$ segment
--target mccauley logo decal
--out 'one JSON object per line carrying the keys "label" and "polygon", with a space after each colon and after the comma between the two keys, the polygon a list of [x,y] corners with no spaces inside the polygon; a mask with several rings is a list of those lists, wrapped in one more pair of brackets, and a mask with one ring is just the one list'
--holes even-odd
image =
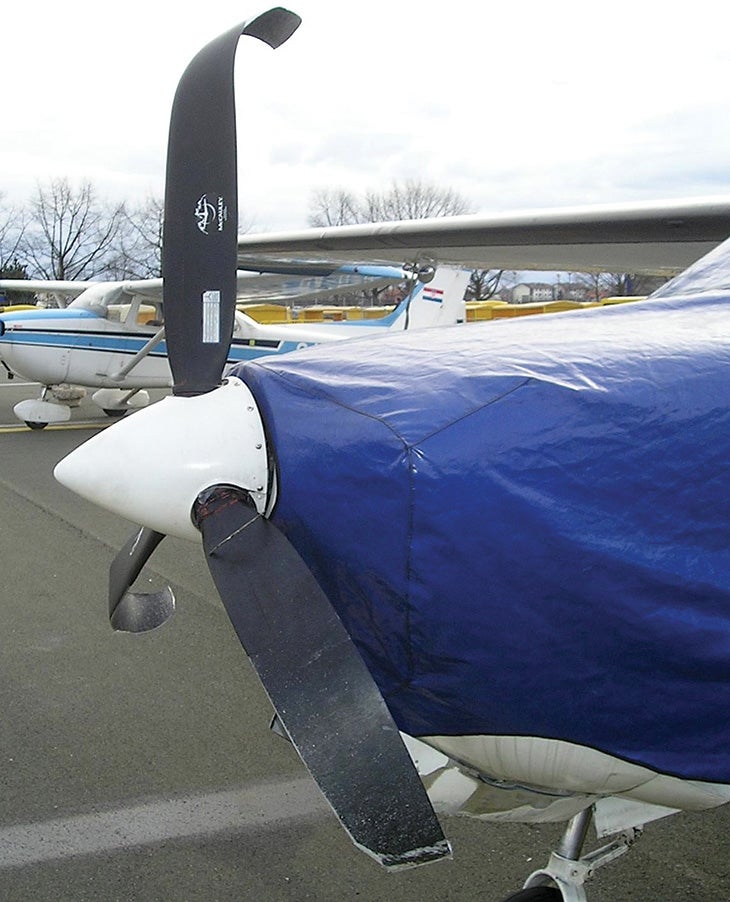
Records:
{"label": "mccauley logo decal", "polygon": [[212,227],[218,230],[216,231],[222,232],[228,217],[227,206],[223,197],[218,195],[216,202],[212,203],[207,194],[202,194],[196,204],[194,213],[197,221],[197,227],[204,234],[209,234]]}

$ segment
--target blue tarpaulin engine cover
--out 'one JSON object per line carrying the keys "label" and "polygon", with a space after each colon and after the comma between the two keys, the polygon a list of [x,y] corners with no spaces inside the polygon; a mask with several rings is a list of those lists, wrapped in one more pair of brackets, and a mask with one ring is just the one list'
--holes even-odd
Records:
{"label": "blue tarpaulin engine cover", "polygon": [[730,782],[730,309],[723,297],[655,300],[617,307],[337,342],[238,368],[260,404],[277,460],[279,497],[273,518],[309,564],[362,652],[400,728],[411,735],[525,735],[572,741],[678,777]]}

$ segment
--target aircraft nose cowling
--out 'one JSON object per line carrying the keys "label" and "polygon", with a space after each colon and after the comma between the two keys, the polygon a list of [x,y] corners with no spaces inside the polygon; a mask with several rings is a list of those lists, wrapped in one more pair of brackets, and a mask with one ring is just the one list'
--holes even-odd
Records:
{"label": "aircraft nose cowling", "polygon": [[210,486],[223,484],[237,486],[250,492],[260,512],[265,509],[268,474],[266,445],[262,421],[255,401],[248,387],[240,379],[230,378],[219,389],[194,397],[170,396],[100,432],[57,464],[53,474],[60,483],[95,504],[132,521],[164,534],[199,541],[201,536],[191,521],[191,510],[199,493]]}

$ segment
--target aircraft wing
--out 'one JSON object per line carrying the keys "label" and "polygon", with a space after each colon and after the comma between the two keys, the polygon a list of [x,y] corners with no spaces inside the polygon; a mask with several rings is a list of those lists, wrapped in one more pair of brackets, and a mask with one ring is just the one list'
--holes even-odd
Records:
{"label": "aircraft wing", "polygon": [[639,272],[668,275],[681,271],[730,235],[730,196],[705,199],[678,200],[626,205],[603,205],[530,211],[492,215],[475,215],[330,227],[280,233],[244,235],[238,239],[239,266],[244,266],[252,255],[275,254],[309,259],[390,261],[398,263],[423,259],[477,268],[611,272]]}
{"label": "aircraft wing", "polygon": [[[295,261],[269,257],[259,257],[248,263],[248,271],[239,270],[237,280],[237,301],[306,302],[325,297],[344,291],[378,288],[404,281],[407,276],[400,267],[377,265],[351,265],[338,262],[331,263]],[[79,299],[78,304],[83,306],[87,303],[128,303],[136,296],[152,302],[162,302],[163,279],[157,278],[121,282],[97,283],[79,282],[67,283],[69,293],[79,294],[93,285],[97,289],[93,297]],[[50,286],[58,283],[22,281],[23,286],[36,285],[35,291],[51,291]],[[0,280],[0,289],[6,283]]]}
{"label": "aircraft wing", "polygon": [[279,302],[308,302],[346,291],[376,289],[401,282],[407,277],[400,267],[376,265],[344,265],[338,262],[330,263],[300,261],[263,257],[259,259],[250,258],[246,260],[247,272],[239,271],[237,283],[237,296],[239,300]]}
{"label": "aircraft wing", "polygon": [[0,291],[8,291],[34,293],[43,292],[60,294],[73,297],[79,295],[89,287],[98,283],[79,280],[39,280],[17,279],[0,279]]}

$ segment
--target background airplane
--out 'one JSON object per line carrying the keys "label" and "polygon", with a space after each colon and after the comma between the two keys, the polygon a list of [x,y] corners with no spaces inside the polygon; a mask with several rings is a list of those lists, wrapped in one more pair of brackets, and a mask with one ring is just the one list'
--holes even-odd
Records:
{"label": "background airplane", "polygon": [[[77,282],[51,283],[53,290],[75,298],[63,309],[32,309],[0,315],[0,361],[8,372],[42,384],[40,398],[21,401],[14,408],[16,415],[33,429],[70,419],[69,401],[82,395],[74,386],[96,388],[92,400],[110,416],[124,414],[128,409],[146,406],[150,399],[145,389],[171,387],[172,381],[167,357],[161,279],[120,282],[81,283]],[[272,300],[276,302],[309,302],[347,291],[406,284],[408,293],[395,310],[379,319],[336,323],[286,324],[264,325],[240,310],[234,311],[233,336],[226,363],[231,364],[259,356],[276,355],[316,343],[410,328],[464,322],[465,314],[464,298],[470,271],[459,268],[422,266],[408,271],[391,266],[288,262],[270,257],[248,260],[249,272],[238,271],[236,292],[239,300]],[[49,282],[0,281],[0,289],[43,291]]]}
{"label": "background airplane", "polygon": [[[173,610],[170,595],[137,595],[130,587],[165,533],[200,541],[225,608],[277,711],[279,729],[289,737],[356,845],[390,868],[448,856],[450,850],[396,731],[404,731],[436,804],[490,819],[571,819],[560,847],[512,900],[583,902],[585,879],[631,846],[639,825],[679,810],[699,810],[730,801],[730,654],[727,465],[730,448],[727,243],[643,303],[510,324],[394,333],[380,340],[322,345],[280,358],[243,363],[219,386],[231,329],[200,327],[200,285],[225,286],[237,246],[225,238],[213,248],[173,230],[163,251],[169,273],[184,256],[202,281],[166,295],[166,329],[175,394],[90,439],[56,467],[60,481],[97,503],[143,525],[111,564],[109,613],[114,627],[137,632],[160,625]],[[241,32],[278,46],[298,25],[298,17],[277,8],[204,47],[183,76],[172,112],[166,205],[174,211],[206,190],[208,175],[196,162],[206,136],[234,119],[230,66]],[[215,147],[220,194],[235,197],[235,144]],[[460,241],[474,251],[478,241],[456,222],[444,247],[430,234],[427,245],[444,260]],[[633,253],[667,214],[642,208],[643,226],[622,245]],[[594,853],[581,853],[591,818],[602,836],[619,835]],[[235,291],[227,289],[218,311],[224,324],[234,317]],[[379,240],[377,226],[356,236],[363,254]],[[180,143],[194,120],[201,147]],[[125,462],[144,456],[144,471],[130,474]],[[221,103],[197,105],[208,89]]]}

